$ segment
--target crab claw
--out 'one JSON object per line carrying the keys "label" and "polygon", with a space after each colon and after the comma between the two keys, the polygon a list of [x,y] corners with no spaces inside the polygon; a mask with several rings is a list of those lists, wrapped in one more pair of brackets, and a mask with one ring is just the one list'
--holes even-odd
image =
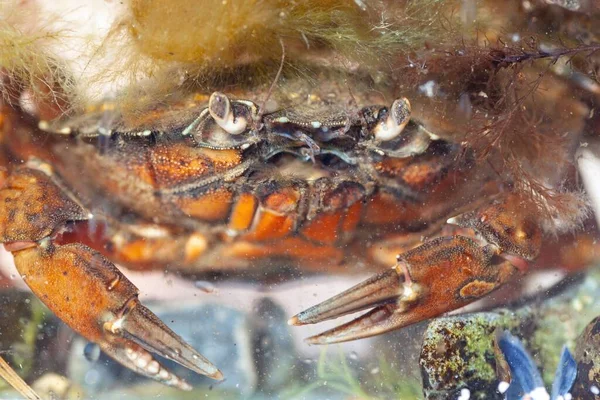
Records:
{"label": "crab claw", "polygon": [[402,276],[398,274],[396,270],[391,270],[375,276],[324,302],[300,313],[289,320],[289,325],[301,325],[317,323],[369,308],[374,308],[370,312],[350,322],[316,336],[306,339],[309,344],[322,344],[339,342],[372,336],[401,327],[401,321],[394,317],[394,313],[400,315],[399,310],[408,307],[410,303],[416,299],[415,295],[419,286],[404,284]]}
{"label": "crab claw", "polygon": [[191,391],[190,385],[170,372],[154,359],[151,353],[170,359],[195,372],[219,380],[223,377],[220,371],[169,328],[138,300],[138,290],[114,265],[100,254],[79,243],[56,245],[47,238],[35,246],[12,246],[16,266],[30,288],[54,313],[76,331],[89,340],[98,344],[104,352],[125,366],[143,375],[165,384]]}
{"label": "crab claw", "polygon": [[463,306],[491,292],[508,280],[518,270],[510,262],[502,261],[498,264],[491,264],[495,251],[493,246],[479,244],[476,240],[463,236],[455,236],[432,240],[399,256],[397,265],[390,271],[378,275],[326,301],[300,313],[289,320],[290,325],[300,325],[316,323],[372,307],[372,310],[345,324],[307,339],[310,344],[335,343],[369,337],[407,326],[439,315]]}
{"label": "crab claw", "polygon": [[221,380],[224,376],[215,366],[197,352],[170,329],[147,308],[140,303],[136,293],[125,305],[119,316],[104,323],[104,330],[118,337],[110,341],[110,347],[105,344],[100,345],[107,353],[117,359],[121,359],[120,354],[125,350],[129,367],[136,366],[140,373],[168,384],[175,382],[175,386],[179,386],[178,381],[185,382],[172,375],[166,375],[163,370],[167,372],[158,362],[153,359],[149,351],[176,362],[189,369],[199,374],[206,375],[214,379]]}

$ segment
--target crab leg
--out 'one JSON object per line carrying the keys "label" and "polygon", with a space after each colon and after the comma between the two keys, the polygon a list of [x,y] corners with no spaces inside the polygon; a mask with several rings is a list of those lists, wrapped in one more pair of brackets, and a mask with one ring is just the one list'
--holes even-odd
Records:
{"label": "crab leg", "polygon": [[300,325],[316,323],[366,309],[370,311],[347,323],[307,339],[308,343],[317,344],[334,343],[369,337],[407,326],[464,306],[493,291],[509,280],[525,266],[528,260],[535,258],[540,246],[540,233],[538,228],[527,220],[519,217],[522,213],[517,212],[518,201],[512,197],[476,212],[463,215],[452,220],[462,226],[473,229],[478,233],[470,237],[459,235],[434,239],[397,257],[398,261],[392,270],[375,276],[336,296],[298,314],[289,320],[290,325]]}
{"label": "crab leg", "polygon": [[158,319],[151,311],[142,305],[138,299],[138,289],[107,259],[99,253],[80,243],[57,245],[53,240],[56,231],[62,228],[66,222],[86,219],[89,215],[74,199],[63,191],[53,176],[41,170],[22,168],[13,172],[0,192],[0,240],[13,255],[17,269],[33,292],[60,318],[77,332],[91,341],[99,344],[104,352],[132,370],[168,385],[190,390],[191,386],[170,372],[154,359],[151,352],[170,359],[198,373],[217,379],[223,378],[221,372]]}

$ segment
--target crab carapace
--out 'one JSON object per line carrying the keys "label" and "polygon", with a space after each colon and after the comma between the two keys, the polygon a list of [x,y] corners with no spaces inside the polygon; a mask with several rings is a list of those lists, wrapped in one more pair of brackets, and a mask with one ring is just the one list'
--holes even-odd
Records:
{"label": "crab carapace", "polygon": [[297,93],[262,111],[258,100],[247,100],[218,92],[197,96],[168,107],[155,108],[126,121],[109,103],[85,114],[56,121],[37,120],[15,106],[3,104],[1,117],[2,159],[6,169],[0,191],[0,241],[14,255],[16,267],[31,290],[63,321],[126,367],[169,385],[190,389],[188,384],[161,366],[151,353],[169,358],[199,373],[220,379],[222,374],[138,301],[138,290],[112,263],[136,269],[167,268],[192,276],[226,273],[250,279],[272,279],[303,273],[347,273],[373,271],[374,277],[327,301],[302,312],[288,321],[293,325],[314,323],[369,308],[373,310],[349,323],[309,339],[310,343],[329,343],[362,338],[396,329],[454,310],[488,294],[524,270],[540,251],[542,230],[507,182],[501,180],[492,168],[476,162],[468,145],[443,138],[411,113],[411,101],[401,96],[385,105],[381,94],[349,99],[342,90],[323,88],[299,104]]}

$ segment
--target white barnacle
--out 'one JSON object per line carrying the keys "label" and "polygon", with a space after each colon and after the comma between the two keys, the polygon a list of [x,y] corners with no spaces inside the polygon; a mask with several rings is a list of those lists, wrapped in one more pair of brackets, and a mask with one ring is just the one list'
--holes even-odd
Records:
{"label": "white barnacle", "polygon": [[52,128],[49,122],[45,120],[42,120],[38,122],[38,129],[39,129],[45,132],[51,132],[56,134],[67,135],[71,134],[72,133],[72,129],[68,126],[63,127],[58,129]]}
{"label": "white barnacle", "polygon": [[160,371],[160,365],[156,360],[152,360],[146,367],[146,370],[149,374],[154,375],[158,374]]}
{"label": "white barnacle", "polygon": [[389,141],[394,139],[400,135],[410,120],[411,112],[411,105],[407,98],[402,98],[394,101],[387,117],[385,120],[379,122],[375,127],[373,132],[376,139],[382,141]]}
{"label": "white barnacle", "polygon": [[111,321],[109,321],[104,324],[104,329],[109,332],[118,335],[120,335],[123,329],[123,324],[125,321],[125,317],[123,316]]}
{"label": "white barnacle", "polygon": [[100,136],[108,137],[111,136],[112,132],[112,130],[104,128],[105,127],[99,127],[97,131]]}
{"label": "white barnacle", "polygon": [[279,117],[274,120],[275,122],[283,124],[291,122],[290,121],[290,119],[288,117],[282,116],[280,117]]}
{"label": "white barnacle", "polygon": [[500,393],[503,394],[509,389],[510,385],[510,383],[505,381],[501,381],[498,385],[498,388],[497,388]]}
{"label": "white barnacle", "polygon": [[544,387],[537,387],[527,395],[533,400],[550,400],[550,396]]}
{"label": "white barnacle", "polygon": [[458,396],[457,400],[469,400],[471,396],[470,390],[467,388],[462,388],[459,397]]}
{"label": "white barnacle", "polygon": [[237,116],[235,115],[230,101],[227,96],[219,92],[213,92],[209,100],[208,110],[211,116],[219,126],[231,135],[236,135],[245,131],[248,124],[247,119],[242,116]]}

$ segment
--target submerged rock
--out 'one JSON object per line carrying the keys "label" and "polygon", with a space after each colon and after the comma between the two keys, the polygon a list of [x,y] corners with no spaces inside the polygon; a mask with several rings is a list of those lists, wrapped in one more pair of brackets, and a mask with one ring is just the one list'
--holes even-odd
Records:
{"label": "submerged rock", "polygon": [[[467,389],[471,399],[501,399],[505,398],[498,390],[499,382],[510,379],[502,374],[505,369],[501,367],[494,338],[497,330],[508,331],[520,338],[540,370],[546,386],[551,387],[563,345],[574,350],[581,369],[599,371],[594,380],[600,376],[600,339],[589,333],[575,345],[578,336],[592,319],[600,314],[600,302],[594,300],[600,298],[600,269],[595,268],[583,279],[566,286],[555,295],[534,301],[529,305],[513,309],[502,309],[488,312],[441,318],[431,322],[426,330],[420,358],[423,383],[423,392],[426,399],[438,399],[459,398],[463,389]],[[596,350],[587,352],[587,356],[583,356],[586,346]],[[574,387],[574,391],[584,372],[580,372]],[[588,390],[585,399],[592,398]],[[589,391],[590,384],[586,382]]]}
{"label": "submerged rock", "polygon": [[499,380],[497,376],[498,367],[494,342],[496,329],[508,329],[521,335],[525,333],[520,329],[520,324],[528,318],[528,313],[525,309],[518,314],[506,310],[499,312],[481,313],[454,317],[440,318],[430,323],[425,334],[420,359],[423,381],[423,391],[426,399],[438,399],[459,398],[463,389],[469,389],[470,398],[503,399],[503,395],[497,391]]}
{"label": "submerged rock", "polygon": [[252,344],[254,355],[254,362],[258,380],[258,389],[264,393],[276,393],[281,389],[287,386],[289,382],[299,375],[301,369],[298,365],[298,355],[294,348],[294,342],[287,323],[287,316],[284,310],[269,298],[264,298],[257,301],[254,308],[254,315],[251,322],[252,335]]}
{"label": "submerged rock", "polygon": [[596,400],[600,399],[600,317],[597,317],[590,323],[578,339],[575,357],[578,364],[578,374],[572,390],[573,399],[577,400],[592,399]]}
{"label": "submerged rock", "polygon": [[85,395],[82,389],[65,377],[52,373],[47,373],[41,377],[32,384],[32,388],[44,399],[48,398],[55,400],[76,400],[83,399]]}

